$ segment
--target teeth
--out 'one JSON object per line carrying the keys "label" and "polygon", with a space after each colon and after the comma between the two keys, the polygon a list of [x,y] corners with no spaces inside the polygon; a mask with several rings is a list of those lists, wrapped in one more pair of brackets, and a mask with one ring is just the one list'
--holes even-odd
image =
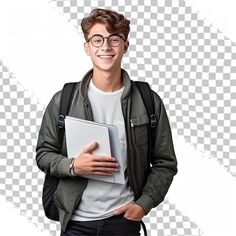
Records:
{"label": "teeth", "polygon": [[98,56],[101,58],[107,59],[113,57],[111,56],[107,56],[109,55],[105,56]]}

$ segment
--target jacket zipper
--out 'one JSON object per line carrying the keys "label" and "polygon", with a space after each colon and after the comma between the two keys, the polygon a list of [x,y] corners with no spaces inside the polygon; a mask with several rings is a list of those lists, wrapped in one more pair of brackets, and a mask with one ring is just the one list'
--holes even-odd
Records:
{"label": "jacket zipper", "polygon": [[89,105],[88,100],[87,102],[84,98],[84,104],[86,109],[86,113],[88,118],[88,120],[92,121],[93,120],[91,115],[89,111]]}
{"label": "jacket zipper", "polygon": [[[127,156],[127,170],[128,178],[130,185],[131,188],[134,194],[134,198],[136,199],[136,195],[134,186],[133,181],[131,160],[129,152],[129,148],[131,140],[131,136],[129,139],[128,136],[128,128],[129,122],[126,122],[127,118],[128,117],[124,116],[124,106],[122,105],[122,111],[124,120],[125,128],[126,137],[127,145],[127,152],[126,150]],[[124,102],[121,103],[123,104]],[[132,123],[131,126],[132,128]]]}
{"label": "jacket zipper", "polygon": [[134,127],[134,123],[133,120],[130,120],[130,124],[132,128]]}

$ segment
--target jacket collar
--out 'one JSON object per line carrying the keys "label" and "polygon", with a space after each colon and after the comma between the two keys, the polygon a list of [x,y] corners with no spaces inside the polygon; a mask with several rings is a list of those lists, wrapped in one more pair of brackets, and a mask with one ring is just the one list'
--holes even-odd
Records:
{"label": "jacket collar", "polygon": [[[88,96],[87,95],[89,83],[92,77],[93,73],[93,68],[86,73],[82,79],[81,83],[80,84],[80,89],[81,93],[84,98]],[[121,75],[124,82],[124,90],[122,96],[122,100],[124,100],[128,98],[130,96],[131,82],[130,78],[127,72],[123,69],[121,69],[122,71]]]}

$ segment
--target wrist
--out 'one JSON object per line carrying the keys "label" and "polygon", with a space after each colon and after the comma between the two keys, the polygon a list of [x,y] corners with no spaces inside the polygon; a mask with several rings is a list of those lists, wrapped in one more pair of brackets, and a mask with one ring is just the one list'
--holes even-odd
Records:
{"label": "wrist", "polygon": [[71,175],[75,176],[74,167],[75,158],[73,158],[70,164],[70,167],[69,165]]}

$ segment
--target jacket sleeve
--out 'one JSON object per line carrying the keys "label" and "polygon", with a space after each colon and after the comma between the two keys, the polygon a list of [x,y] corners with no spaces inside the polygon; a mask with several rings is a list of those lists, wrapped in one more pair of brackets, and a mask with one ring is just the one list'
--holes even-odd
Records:
{"label": "jacket sleeve", "polygon": [[171,131],[168,119],[164,105],[162,101],[158,95],[154,92],[155,111],[157,116],[158,122],[153,139],[154,145],[152,153],[150,171],[145,185],[143,189],[141,197],[135,202],[142,206],[147,213],[154,207],[158,205],[163,201],[166,194],[172,182],[174,176],[177,172],[177,162],[176,158],[173,144]]}
{"label": "jacket sleeve", "polygon": [[73,159],[69,159],[65,156],[60,153],[60,150],[58,138],[57,123],[58,119],[59,111],[60,91],[53,96],[53,97],[45,110],[40,129],[39,131],[37,144],[36,149],[36,162],[39,169],[46,173],[56,177],[62,177],[71,176],[70,169],[70,165]]}

